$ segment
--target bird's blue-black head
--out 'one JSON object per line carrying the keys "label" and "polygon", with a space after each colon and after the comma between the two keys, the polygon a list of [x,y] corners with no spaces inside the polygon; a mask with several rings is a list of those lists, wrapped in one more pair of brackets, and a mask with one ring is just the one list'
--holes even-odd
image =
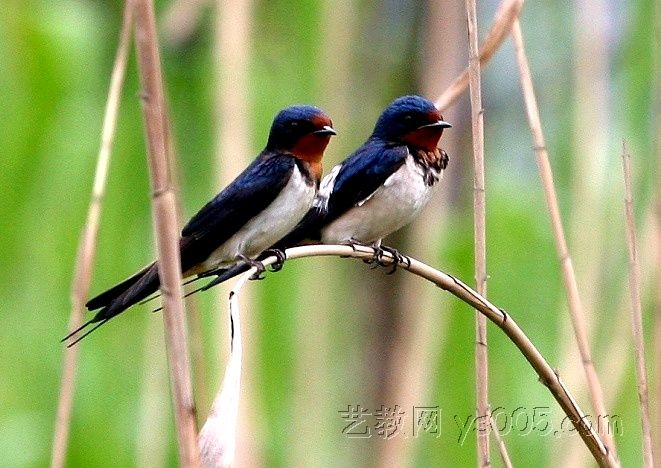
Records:
{"label": "bird's blue-black head", "polygon": [[452,127],[449,123],[445,122],[439,111],[431,101],[420,96],[410,95],[398,98],[391,103],[380,116],[374,129],[372,136],[386,141],[406,144],[430,151],[435,148],[442,134],[444,128]]}
{"label": "bird's blue-black head", "polygon": [[277,114],[272,124],[266,148],[268,150],[278,150],[291,151],[301,144],[303,139],[307,140],[313,147],[316,141],[324,150],[331,136],[336,134],[331,120],[326,113],[317,107],[308,105],[294,105],[284,109]]}

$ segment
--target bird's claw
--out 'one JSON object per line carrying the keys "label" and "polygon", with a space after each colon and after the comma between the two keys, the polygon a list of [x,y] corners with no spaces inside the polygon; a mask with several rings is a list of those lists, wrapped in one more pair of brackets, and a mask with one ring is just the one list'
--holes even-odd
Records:
{"label": "bird's claw", "polygon": [[411,267],[411,262],[410,258],[400,253],[397,249],[390,247],[386,246],[382,246],[383,250],[390,253],[393,256],[392,269],[388,274],[393,274],[400,265],[405,265],[407,269]]}
{"label": "bird's claw", "polygon": [[279,249],[268,249],[263,252],[263,256],[274,256],[277,258],[276,262],[271,265],[270,270],[271,272],[275,272],[279,271],[283,268],[285,260],[286,260],[286,256],[285,252]]}
{"label": "bird's claw", "polygon": [[253,260],[250,264],[251,266],[257,270],[254,274],[250,276],[249,280],[261,280],[265,279],[265,277],[264,273],[266,272],[266,268],[262,262]]}
{"label": "bird's claw", "polygon": [[266,277],[262,275],[266,270],[266,268],[262,262],[251,258],[244,255],[238,255],[236,259],[241,260],[247,264],[252,268],[256,268],[256,272],[250,276],[249,280],[261,280]]}
{"label": "bird's claw", "polygon": [[[399,253],[397,249],[383,245],[374,248],[375,252],[374,257],[365,262],[374,264],[373,269],[378,266],[387,267],[391,267],[390,271],[387,272],[388,275],[394,274],[400,264],[404,264],[408,267],[412,266],[409,258]],[[387,258],[383,255],[387,252],[392,256],[393,259]]]}
{"label": "bird's claw", "polygon": [[380,266],[386,266],[382,261],[382,257],[383,251],[379,245],[369,245],[374,250],[374,254],[370,257],[364,258],[363,261],[365,263],[371,265],[371,269],[374,269]]}
{"label": "bird's claw", "polygon": [[263,273],[265,272],[257,272],[250,276],[249,280],[261,280],[265,279],[265,275]]}

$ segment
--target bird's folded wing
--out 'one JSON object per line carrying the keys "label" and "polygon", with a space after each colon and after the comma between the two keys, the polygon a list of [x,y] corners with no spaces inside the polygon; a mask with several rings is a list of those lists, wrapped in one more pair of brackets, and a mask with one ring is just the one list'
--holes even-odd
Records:
{"label": "bird's folded wing", "polygon": [[186,225],[182,231],[182,264],[194,263],[203,259],[198,257],[205,257],[234,234],[249,221],[261,212],[275,200],[289,180],[295,165],[294,158],[286,153],[266,156],[260,156],[249,166],[228,186],[203,207]]}
{"label": "bird's folded wing", "polygon": [[344,161],[336,176],[327,204],[326,222],[330,222],[340,216],[351,208],[360,205],[370,198],[405,161],[408,154],[407,146],[393,146],[381,142],[373,143],[369,141]]}
{"label": "bird's folded wing", "polygon": [[282,250],[304,243],[320,241],[321,229],[345,213],[350,209],[363,203],[372,196],[399,167],[405,162],[408,152],[406,146],[394,146],[381,141],[370,140],[343,162],[331,170],[329,174],[322,180],[317,198],[313,206],[295,228],[282,239],[271,247],[275,249]]}

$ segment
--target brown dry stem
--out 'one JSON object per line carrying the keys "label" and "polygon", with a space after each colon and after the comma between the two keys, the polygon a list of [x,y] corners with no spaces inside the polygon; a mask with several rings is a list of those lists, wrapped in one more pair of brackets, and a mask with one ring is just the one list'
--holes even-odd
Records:
{"label": "brown dry stem", "polygon": [[180,464],[187,467],[200,465],[196,440],[195,413],[192,393],[185,325],[181,271],[175,194],[172,186],[169,166],[167,118],[165,113],[164,94],[153,4],[151,0],[128,0],[134,2],[135,16],[136,46],[142,91],[141,97],[146,133],[152,191],[152,209],[154,228],[159,260],[159,273],[164,312],[166,343],[174,403],[175,421],[179,452]]}
{"label": "brown dry stem", "polygon": [[[85,306],[91,282],[103,201],[105,194],[106,184],[120,101],[124,81],[133,25],[133,12],[131,2],[126,2],[119,37],[119,42],[111,76],[103,123],[100,148],[97,161],[91,197],[85,225],[82,232],[78,248],[71,295],[72,306],[68,329],[74,330],[80,327],[83,321]],[[79,346],[65,348],[63,368],[52,451],[51,466],[57,468],[64,466],[66,458],[75,385],[75,378]]]}
{"label": "brown dry stem", "polygon": [[[469,55],[469,87],[471,103],[472,136],[473,150],[474,176],[474,236],[475,278],[478,292],[481,296],[486,297],[487,282],[486,265],[486,210],[484,156],[484,117],[481,94],[481,75],[478,42],[476,0],[465,0],[468,29]],[[486,317],[476,311],[476,332],[475,353],[476,393],[477,419],[482,421],[487,420],[489,413],[488,386],[488,363]],[[486,424],[484,430],[476,431],[478,466],[487,466],[491,464],[490,458],[489,439],[490,425]]]}
{"label": "brown dry stem", "polygon": [[[534,149],[550,217],[557,253],[561,266],[562,276],[567,297],[572,324],[585,371],[593,408],[596,415],[604,415],[608,414],[605,407],[602,388],[591,355],[577,282],[563,227],[548,154],[546,147],[538,109],[519,21],[516,19],[513,25],[512,31],[519,70],[527,117],[534,143]],[[613,437],[605,427],[601,434],[615,461],[617,457]]]}
{"label": "brown dry stem", "polygon": [[629,285],[632,305],[631,312],[631,317],[638,396],[640,405],[641,417],[644,467],[650,468],[654,466],[653,457],[648,388],[643,330],[640,279],[640,267],[638,257],[637,242],[633,204],[631,166],[631,157],[625,140],[623,143],[622,154],[625,194],[624,200],[629,264]]}
{"label": "brown dry stem", "polygon": [[[398,267],[429,281],[476,309],[502,330],[520,351],[536,372],[540,382],[547,387],[575,428],[599,465],[603,467],[617,467],[618,463],[607,449],[599,435],[594,429],[587,416],[580,408],[555,370],[551,368],[545,359],[509,314],[492,304],[460,280],[452,276],[435,269],[415,259],[409,257],[410,263],[400,263]],[[328,256],[350,257],[360,259],[373,258],[375,253],[371,247],[332,245],[310,245],[288,249],[285,254],[288,260],[307,257]],[[269,257],[263,262],[266,267],[277,261],[276,257]],[[241,282],[256,272],[254,268],[242,275]],[[386,253],[384,257],[385,263],[393,261],[392,255]]]}

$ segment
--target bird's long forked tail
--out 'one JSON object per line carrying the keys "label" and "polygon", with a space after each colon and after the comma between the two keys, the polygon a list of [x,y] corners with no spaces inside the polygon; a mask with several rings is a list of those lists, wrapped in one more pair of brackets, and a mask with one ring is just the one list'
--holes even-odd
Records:
{"label": "bird's long forked tail", "polygon": [[[104,319],[98,322],[97,325],[92,328],[83,334],[79,336],[73,341],[67,344],[67,349],[73,346],[79,342],[108,321],[109,317],[108,319]],[[95,323],[95,318],[92,318],[79,327],[62,338],[60,342],[64,342],[80,332],[93,323]]]}
{"label": "bird's long forked tail", "polygon": [[[192,283],[213,276],[217,276],[211,282],[196,288],[184,294],[183,297],[185,299],[197,293],[206,291],[212,287],[217,285],[240,274],[249,270],[251,266],[245,263],[240,263],[228,269],[213,270],[209,272],[199,274],[194,278],[183,283],[184,286]],[[140,304],[146,303],[160,296],[157,294],[140,302]],[[152,310],[154,313],[163,310],[163,306],[162,305]]]}
{"label": "bird's long forked tail", "polygon": [[201,291],[205,291],[217,285],[243,273],[248,271],[252,266],[245,262],[241,262],[223,271],[214,278],[211,282],[200,288]]}
{"label": "bird's long forked tail", "polygon": [[74,337],[91,325],[96,323],[97,325],[76,338],[66,346],[71,347],[100,327],[112,318],[149,296],[159,288],[159,281],[157,264],[153,263],[131,277],[90,300],[86,305],[89,310],[100,309],[93,318],[71,332],[61,340],[63,342]]}

